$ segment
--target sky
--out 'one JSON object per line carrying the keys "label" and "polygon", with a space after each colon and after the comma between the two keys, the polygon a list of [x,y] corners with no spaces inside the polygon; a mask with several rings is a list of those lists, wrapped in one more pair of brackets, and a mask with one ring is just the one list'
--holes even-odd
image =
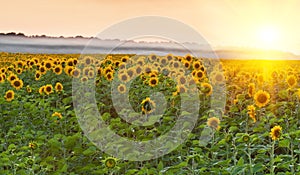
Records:
{"label": "sky", "polygon": [[167,1],[155,0],[52,0],[8,0],[10,1],[0,0],[1,5],[0,18],[0,32],[21,32],[27,35],[40,35],[44,34],[50,36],[75,36],[79,35],[87,37],[95,36],[112,25],[127,19],[141,16],[150,15],[160,16],[172,18],[180,21],[192,27],[198,32],[214,47],[245,47],[282,50],[300,54],[300,13],[299,9],[300,5],[300,1],[296,0],[278,1],[280,0],[253,0],[249,1],[231,0],[217,0],[213,1],[207,0],[171,0]]}

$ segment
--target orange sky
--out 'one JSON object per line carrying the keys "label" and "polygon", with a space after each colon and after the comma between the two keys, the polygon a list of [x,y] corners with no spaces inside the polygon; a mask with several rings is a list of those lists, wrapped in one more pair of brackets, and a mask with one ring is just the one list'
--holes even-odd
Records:
{"label": "orange sky", "polygon": [[287,1],[269,0],[244,1],[236,0],[221,0],[217,1],[201,0],[186,0],[182,1],[176,0],[163,1],[159,0],[55,0],[12,0],[8,1],[0,0],[1,5],[0,16],[0,32],[22,32],[28,35],[45,34],[51,36],[74,36],[78,35],[87,36],[95,36],[100,32],[111,25],[126,19],[146,15],[151,15],[171,17],[189,25],[194,28],[206,38],[208,42],[215,46],[228,46],[251,47],[286,50],[300,53],[300,37],[299,33],[300,29],[300,12],[298,8],[300,7],[300,1],[294,0]]}

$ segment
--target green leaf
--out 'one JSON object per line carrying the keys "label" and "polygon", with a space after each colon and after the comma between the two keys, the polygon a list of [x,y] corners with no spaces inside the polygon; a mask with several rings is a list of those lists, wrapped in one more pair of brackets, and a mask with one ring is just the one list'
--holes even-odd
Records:
{"label": "green leaf", "polygon": [[244,165],[244,161],[243,157],[241,157],[238,162],[237,165],[238,166],[243,166]]}
{"label": "green leaf", "polygon": [[287,147],[288,148],[290,144],[290,141],[287,139],[283,139],[285,140],[280,140],[279,143],[279,147]]}

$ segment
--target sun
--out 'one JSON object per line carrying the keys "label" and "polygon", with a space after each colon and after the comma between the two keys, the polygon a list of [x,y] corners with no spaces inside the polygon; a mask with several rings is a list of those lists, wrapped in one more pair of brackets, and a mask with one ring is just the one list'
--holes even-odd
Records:
{"label": "sun", "polygon": [[258,29],[257,34],[257,38],[259,47],[266,49],[274,49],[278,48],[278,47],[280,43],[280,32],[278,27],[270,25],[266,26],[263,26]]}

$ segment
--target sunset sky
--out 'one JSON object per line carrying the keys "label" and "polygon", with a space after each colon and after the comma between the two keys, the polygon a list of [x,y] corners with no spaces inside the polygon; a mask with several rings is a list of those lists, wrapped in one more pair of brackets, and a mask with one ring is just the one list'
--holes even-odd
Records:
{"label": "sunset sky", "polygon": [[289,51],[300,54],[300,1],[296,0],[285,1],[269,0],[254,0],[250,1],[230,0],[207,1],[201,0],[186,0],[182,1],[172,0],[167,1],[155,0],[65,0],[12,0],[8,1],[0,0],[1,4],[0,17],[0,32],[21,32],[30,35],[69,36],[83,35],[87,37],[94,36],[111,25],[126,19],[147,15],[152,15],[168,17],[178,20],[192,27],[204,36],[211,45],[215,46],[232,47],[249,47],[269,49],[277,49],[285,51]]}

